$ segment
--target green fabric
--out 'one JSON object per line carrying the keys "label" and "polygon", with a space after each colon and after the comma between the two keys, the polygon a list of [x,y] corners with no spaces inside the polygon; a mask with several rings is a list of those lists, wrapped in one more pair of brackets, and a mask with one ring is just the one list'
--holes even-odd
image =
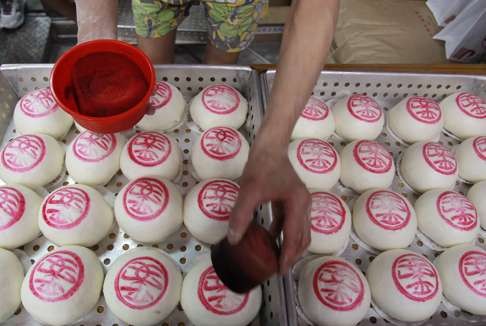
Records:
{"label": "green fabric", "polygon": [[[208,21],[210,42],[216,47],[227,52],[239,52],[249,46],[257,29],[257,23],[266,13],[268,6],[268,0],[213,0],[209,1],[202,1],[205,8]],[[187,11],[192,4],[191,0],[132,0],[132,4],[137,34],[143,37],[150,38],[162,37],[171,31],[177,28],[184,18]]]}

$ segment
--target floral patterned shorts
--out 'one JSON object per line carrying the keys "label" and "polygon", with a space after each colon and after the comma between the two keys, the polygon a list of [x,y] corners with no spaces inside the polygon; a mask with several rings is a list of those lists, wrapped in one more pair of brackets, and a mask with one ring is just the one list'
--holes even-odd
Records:
{"label": "floral patterned shorts", "polygon": [[[259,19],[265,15],[268,7],[268,0],[206,0],[201,2],[204,6],[208,21],[209,37],[210,42],[216,47],[227,52],[239,52],[248,47],[254,37]],[[187,15],[190,7],[195,2],[191,0],[132,0],[132,4],[137,34],[142,37],[149,38],[153,38],[162,37],[177,27]]]}

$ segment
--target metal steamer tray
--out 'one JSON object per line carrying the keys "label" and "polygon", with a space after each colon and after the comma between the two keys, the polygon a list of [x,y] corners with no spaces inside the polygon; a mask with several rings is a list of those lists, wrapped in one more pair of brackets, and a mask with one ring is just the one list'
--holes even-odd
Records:
{"label": "metal steamer tray", "polygon": [[[249,111],[246,124],[240,129],[251,143],[262,120],[263,113],[258,75],[248,67],[200,66],[172,65],[170,66],[156,66],[157,80],[166,80],[180,89],[188,103],[204,87],[217,82],[227,83],[237,88],[249,102]],[[48,86],[52,65],[1,65],[0,70],[0,132],[3,137],[2,146],[16,135],[15,127],[11,121],[13,109],[19,97],[32,90]],[[209,247],[192,237],[193,236],[183,227],[168,240],[153,246],[162,249],[169,254],[185,274],[203,256],[209,254]],[[263,304],[260,313],[251,325],[282,325],[287,324],[286,306],[284,300],[283,279],[274,277],[262,285],[263,295]],[[192,145],[200,133],[191,121],[187,121],[170,134],[176,139],[183,153],[183,171],[175,182],[184,195],[197,183],[190,173],[191,168],[190,155]],[[115,224],[109,235],[93,248],[106,270],[116,258],[130,249],[144,245],[133,240]],[[125,323],[113,316],[102,297],[93,311],[75,325],[125,325]],[[43,237],[41,237],[16,251],[23,261],[26,269],[55,246]],[[128,180],[119,172],[107,185],[97,188],[104,196],[108,203],[112,205],[117,194]],[[22,306],[6,324],[10,325],[38,325]],[[191,325],[180,306],[161,325]],[[75,183],[64,171],[58,179],[43,189],[36,189],[40,194],[45,195],[59,186]],[[268,205],[260,207],[254,214],[260,224],[269,225],[271,216]],[[79,133],[74,127],[62,142],[68,144]],[[127,132],[127,138],[135,132]]]}
{"label": "metal steamer tray", "polygon": [[[406,96],[413,95],[429,97],[439,101],[450,94],[462,90],[467,90],[486,98],[486,77],[455,75],[391,73],[338,72],[322,72],[312,94],[324,99],[330,107],[338,98],[355,93],[371,96],[377,101],[386,112]],[[318,256],[307,254],[294,268],[284,279],[289,325],[306,325],[310,324],[300,308],[297,297],[298,270],[306,260]],[[418,324],[425,325],[462,325],[469,324],[486,325],[486,317],[475,316],[463,311],[444,300],[432,319]],[[379,252],[367,246],[352,232],[347,245],[338,255],[353,263],[361,270],[365,272],[369,264]],[[393,137],[385,126],[377,140],[391,152],[397,165],[402,152],[408,145]],[[416,237],[409,249],[422,254],[432,261],[437,257],[440,251],[432,249],[433,245],[425,237]],[[408,324],[392,320],[380,312],[371,307],[366,317],[358,325],[384,325],[388,324],[405,325]],[[406,186],[396,174],[391,188],[407,197],[413,204],[419,195]],[[275,75],[275,71],[270,71],[261,76],[264,102],[264,109],[267,104]],[[332,192],[342,197],[348,204],[351,209],[358,194],[340,184],[333,188]],[[439,141],[447,147],[452,148],[461,142],[443,132]],[[345,143],[334,134],[328,141],[340,152]],[[458,181],[455,190],[465,194],[470,185]],[[483,231],[475,243],[486,248],[486,237]]]}

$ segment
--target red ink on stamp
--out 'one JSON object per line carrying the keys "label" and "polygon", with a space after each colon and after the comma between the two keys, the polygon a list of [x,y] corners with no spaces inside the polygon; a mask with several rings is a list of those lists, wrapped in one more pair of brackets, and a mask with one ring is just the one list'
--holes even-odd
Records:
{"label": "red ink on stamp", "polygon": [[90,207],[90,199],[87,193],[83,190],[79,188],[70,186],[66,186],[58,189],[51,193],[46,199],[42,207],[42,217],[46,224],[54,228],[62,230],[70,229],[79,225],[86,217]]}
{"label": "red ink on stamp", "polygon": [[442,145],[438,143],[428,142],[423,147],[423,156],[426,161],[431,168],[440,174],[449,175],[456,173],[457,169],[457,162],[455,158],[453,153],[448,149]]}
{"label": "red ink on stamp", "polygon": [[472,202],[464,196],[458,193],[450,191],[442,192],[437,199],[436,204],[437,210],[442,219],[448,223],[452,227],[461,231],[468,231],[473,229],[477,226],[478,220],[477,212]]}
{"label": "red ink on stamp", "polygon": [[116,137],[112,134],[101,134],[93,133],[89,131],[86,131],[77,136],[73,144],[73,151],[76,156],[80,159],[84,161],[91,162],[98,162],[108,157],[114,151],[117,144]]}
{"label": "red ink on stamp", "polygon": [[166,292],[170,280],[165,266],[159,261],[151,257],[137,257],[127,262],[119,271],[116,276],[114,285],[117,298],[125,305],[133,309],[140,310],[146,309],[151,307],[158,303],[163,297]]}
{"label": "red ink on stamp", "polygon": [[381,119],[383,113],[381,109],[375,100],[369,97],[364,95],[355,94],[350,96],[347,102],[347,106],[348,110],[352,116],[361,121],[368,122],[375,122]]}
{"label": "red ink on stamp", "polygon": [[392,266],[392,277],[395,285],[401,294],[413,301],[420,302],[424,302],[430,300],[438,293],[439,287],[439,279],[435,267],[427,260],[423,257],[417,254],[403,254],[395,259]]}
{"label": "red ink on stamp", "polygon": [[217,275],[213,267],[209,266],[200,276],[198,287],[198,297],[203,306],[209,311],[217,315],[221,315],[225,316],[235,314],[241,311],[246,305],[249,299],[249,294],[238,294],[231,291],[224,285]]}
{"label": "red ink on stamp", "polygon": [[428,124],[434,124],[440,121],[442,115],[441,110],[439,104],[435,101],[426,97],[412,96],[407,101],[406,106],[408,113],[416,120]]}
{"label": "red ink on stamp", "polygon": [[26,202],[24,197],[22,193],[16,189],[8,186],[0,186],[0,231],[6,230],[19,221],[22,217],[25,211]]}
{"label": "red ink on stamp", "polygon": [[328,260],[319,266],[315,272],[313,278],[313,285],[314,293],[322,304],[334,310],[341,311],[348,311],[353,310],[359,306],[362,302],[364,297],[364,285],[362,280],[358,274],[350,264],[346,262],[335,260]]}
{"label": "red ink on stamp", "polygon": [[391,168],[393,163],[393,158],[391,154],[380,144],[374,141],[362,140],[355,144],[353,151],[353,155],[356,162],[364,169],[370,172],[375,173],[384,173],[389,172]]}
{"label": "red ink on stamp", "polygon": [[227,160],[235,157],[239,152],[241,148],[242,142],[239,134],[234,130],[229,128],[223,127],[215,127],[217,128],[212,128],[203,133],[200,141],[200,145],[204,153],[211,158],[218,160]]}
{"label": "red ink on stamp", "polygon": [[169,200],[169,193],[165,184],[159,180],[153,178],[146,177],[140,178],[130,183],[123,195],[123,205],[126,212],[130,217],[142,222],[151,220],[159,217],[167,207]]}
{"label": "red ink on stamp", "polygon": [[311,172],[322,174],[332,171],[336,167],[338,159],[335,149],[327,142],[317,139],[305,139],[299,143],[297,150],[297,158],[301,165],[305,169]]}
{"label": "red ink on stamp", "polygon": [[21,98],[20,103],[20,108],[23,113],[28,116],[32,118],[39,118],[44,117],[54,112],[59,108],[53,96],[52,92],[50,88],[44,88],[32,92],[28,94]]}
{"label": "red ink on stamp", "polygon": [[29,282],[29,287],[34,296],[43,301],[50,302],[57,302],[66,300],[73,296],[80,287],[84,280],[84,265],[80,257],[74,252],[67,250],[60,250],[47,255],[35,264],[30,275]]}
{"label": "red ink on stamp", "polygon": [[128,144],[128,154],[131,160],[140,165],[146,167],[152,167],[164,163],[170,155],[172,149],[170,141],[168,137],[157,132],[140,132],[131,139]]}
{"label": "red ink on stamp", "polygon": [[23,135],[15,138],[6,145],[1,154],[2,164],[8,169],[15,172],[26,172],[31,170],[40,164],[46,156],[46,146],[43,139],[36,135]]}
{"label": "red ink on stamp", "polygon": [[341,230],[342,226],[344,225],[346,212],[344,207],[339,199],[334,194],[323,192],[316,192],[311,195],[312,200],[310,217],[311,223],[311,230],[323,234],[333,234]]}
{"label": "red ink on stamp", "polygon": [[238,107],[240,103],[240,99],[238,93],[233,88],[223,84],[218,84],[207,87],[203,92],[202,97],[202,101],[206,109],[213,113],[218,114],[229,114],[235,111]]}
{"label": "red ink on stamp", "polygon": [[456,97],[456,103],[461,110],[466,114],[471,117],[479,119],[486,119],[486,101],[480,97],[470,93],[466,92],[460,92]]}
{"label": "red ink on stamp", "polygon": [[459,272],[463,281],[469,289],[481,297],[486,298],[486,253],[483,251],[472,250],[464,253],[460,259],[459,264]]}
{"label": "red ink on stamp", "polygon": [[375,224],[383,229],[392,231],[399,230],[407,226],[411,218],[411,212],[405,200],[397,194],[390,191],[382,190],[373,192],[368,198],[366,202],[366,209],[369,219]]}
{"label": "red ink on stamp", "polygon": [[198,195],[198,204],[200,209],[208,218],[220,221],[227,221],[234,206],[239,192],[239,186],[232,182],[224,180],[215,180],[206,184],[200,191]]}

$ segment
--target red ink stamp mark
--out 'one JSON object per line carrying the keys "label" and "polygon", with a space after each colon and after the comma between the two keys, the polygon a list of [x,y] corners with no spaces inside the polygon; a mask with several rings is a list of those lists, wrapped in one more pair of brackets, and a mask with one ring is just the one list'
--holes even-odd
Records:
{"label": "red ink stamp mark", "polygon": [[241,148],[242,142],[241,138],[237,131],[233,129],[224,127],[215,127],[217,128],[212,128],[203,133],[201,138],[200,145],[204,153],[208,156],[214,159],[219,160],[226,160],[234,158],[239,152]]}
{"label": "red ink stamp mark", "polygon": [[114,150],[117,144],[116,137],[112,134],[99,134],[93,133],[89,131],[86,131],[77,136],[73,144],[73,150],[75,155],[80,159],[84,161],[91,162],[98,162],[104,159],[110,155]]}
{"label": "red ink stamp mark", "polygon": [[15,172],[26,172],[31,170],[40,164],[44,159],[46,155],[46,146],[43,139],[35,135],[23,135],[15,138],[6,145],[1,155],[2,163],[6,168]]}
{"label": "red ink stamp mark", "polygon": [[341,311],[348,311],[353,310],[359,306],[362,302],[364,297],[364,285],[362,279],[351,265],[345,262],[336,260],[328,260],[319,266],[315,272],[313,278],[313,285],[314,293],[322,304],[334,310]]}
{"label": "red ink stamp mark", "polygon": [[20,101],[20,108],[23,113],[28,116],[32,118],[39,118],[44,117],[54,112],[59,108],[53,96],[52,92],[50,88],[46,88],[44,89],[36,90],[24,96]]}
{"label": "red ink stamp mark", "polygon": [[332,171],[336,167],[338,159],[335,149],[327,142],[317,139],[305,139],[299,143],[297,150],[297,158],[301,165],[307,170],[311,172],[322,174]]}
{"label": "red ink stamp mark", "polygon": [[202,101],[207,110],[213,113],[218,114],[229,114],[235,111],[238,107],[240,103],[240,99],[238,94],[236,90],[226,85],[222,84],[210,86],[203,91],[202,97]]}
{"label": "red ink stamp mark", "polygon": [[140,165],[146,167],[152,167],[161,164],[167,160],[172,150],[170,141],[168,137],[162,134],[155,132],[140,132],[133,137],[129,142],[128,147],[128,154],[131,160]]}
{"label": "red ink stamp mark", "polygon": [[449,175],[456,173],[457,169],[457,163],[453,153],[448,149],[442,145],[438,143],[428,142],[423,147],[423,156],[426,161],[431,168],[440,174]]}
{"label": "red ink stamp mark", "polygon": [[361,167],[370,172],[375,173],[384,173],[389,172],[393,164],[393,158],[391,154],[381,145],[374,141],[362,140],[355,144],[353,151],[353,155],[355,160]]}
{"label": "red ink stamp mark", "polygon": [[439,104],[435,101],[431,99],[425,97],[411,96],[407,101],[406,106],[408,113],[416,120],[428,124],[434,124],[440,121],[442,115],[441,110]]}
{"label": "red ink stamp mark", "polygon": [[480,97],[470,93],[466,92],[460,92],[456,97],[456,102],[459,108],[466,114],[471,117],[479,119],[486,119],[486,101]]}
{"label": "red ink stamp mark", "polygon": [[375,122],[379,120],[382,116],[382,111],[376,101],[371,98],[367,96],[355,94],[349,97],[347,104],[348,111],[357,119],[366,122]]}
{"label": "red ink stamp mark", "polygon": [[118,299],[125,305],[133,309],[140,310],[150,308],[159,302],[163,297],[166,292],[169,282],[168,272],[163,264],[159,261],[151,257],[144,256],[132,259],[125,264],[116,275],[114,287]]}
{"label": "red ink stamp mark", "polygon": [[34,296],[43,301],[50,302],[57,302],[66,300],[73,296],[80,287],[84,280],[84,265],[80,257],[74,252],[66,250],[61,250],[49,254],[36,263],[32,270],[29,280],[29,287]]}
{"label": "red ink stamp mark", "polygon": [[216,180],[208,183],[201,189],[198,195],[198,204],[201,211],[209,218],[220,221],[227,221],[234,206],[239,192],[239,186],[232,182],[224,180]]}
{"label": "red ink stamp mark", "polygon": [[468,251],[463,254],[459,262],[459,272],[463,281],[470,290],[482,297],[486,297],[486,253],[483,251],[471,250],[473,251]]}
{"label": "red ink stamp mark", "polygon": [[5,230],[9,228],[16,223],[21,219],[25,211],[25,207],[26,203],[23,194],[16,189],[11,187],[6,186],[2,186],[0,189],[0,231]]}
{"label": "red ink stamp mark", "polygon": [[439,289],[439,279],[435,267],[425,258],[417,254],[404,254],[396,258],[392,266],[392,277],[395,285],[401,294],[413,301],[420,302],[424,302],[430,300],[435,297]]}
{"label": "red ink stamp mark", "polygon": [[436,204],[437,210],[442,219],[448,223],[452,227],[461,231],[468,231],[473,229],[477,226],[478,220],[477,213],[475,208],[471,201],[464,196],[458,193],[450,191],[444,191],[437,199]]}
{"label": "red ink stamp mark", "polygon": [[51,193],[45,201],[42,207],[42,217],[47,225],[54,228],[62,230],[70,229],[79,225],[86,217],[90,207],[90,199],[87,193],[83,190],[79,188],[70,186],[65,186]]}
{"label": "red ink stamp mark", "polygon": [[344,224],[346,216],[346,211],[340,200],[334,194],[323,192],[317,192],[312,194],[312,200],[310,217],[311,223],[311,230],[319,233],[328,234],[333,234],[339,231]]}
{"label": "red ink stamp mark", "polygon": [[482,160],[486,160],[486,136],[482,136],[474,139],[473,143],[473,147],[475,152]]}
{"label": "red ink stamp mark", "polygon": [[123,205],[125,210],[130,217],[143,222],[157,218],[167,207],[169,200],[169,193],[165,184],[159,180],[152,178],[144,177],[136,180],[129,184],[123,196]]}
{"label": "red ink stamp mark", "polygon": [[198,287],[198,297],[204,307],[209,311],[217,315],[221,315],[225,316],[235,314],[241,311],[246,305],[249,299],[249,294],[238,294],[231,291],[224,285],[217,275],[213,267],[209,266],[200,276]]}
{"label": "red ink stamp mark", "polygon": [[304,109],[301,113],[301,116],[307,119],[315,121],[324,120],[328,117],[329,113],[329,109],[325,102],[313,96],[311,97],[310,97]]}
{"label": "red ink stamp mark", "polygon": [[163,108],[169,102],[172,97],[172,91],[170,86],[166,82],[160,81],[156,83],[154,92],[150,98],[149,103],[149,107],[146,114],[149,115],[153,115],[159,109]]}
{"label": "red ink stamp mark", "polygon": [[383,229],[392,231],[399,230],[407,226],[411,218],[411,213],[406,201],[396,193],[389,191],[382,190],[373,192],[367,199],[366,206],[367,215],[372,222]]}

